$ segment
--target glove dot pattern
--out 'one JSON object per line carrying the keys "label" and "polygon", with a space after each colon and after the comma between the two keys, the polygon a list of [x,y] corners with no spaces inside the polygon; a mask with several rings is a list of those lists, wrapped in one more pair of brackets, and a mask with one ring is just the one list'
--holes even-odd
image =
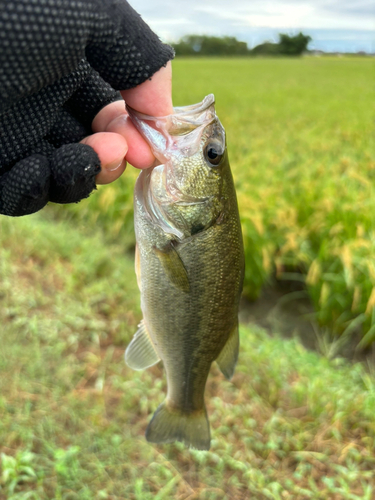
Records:
{"label": "glove dot pattern", "polygon": [[4,176],[0,180],[0,211],[9,215],[18,216],[34,213],[44,207],[48,201],[49,192],[50,176],[49,162],[46,157],[39,155],[33,155],[19,162]]}
{"label": "glove dot pattern", "polygon": [[132,88],[149,78],[174,56],[172,48],[163,44],[125,0],[8,0],[0,4],[0,213],[13,216],[29,214],[42,208],[49,200],[64,203],[74,202],[87,196],[95,187],[95,176],[100,170],[99,160],[94,151],[71,148],[72,144],[91,132],[91,121],[102,107],[120,98],[117,91]]}
{"label": "glove dot pattern", "polygon": [[49,200],[58,203],[70,203],[77,202],[84,198],[88,197],[92,190],[96,188],[95,181],[95,177],[100,171],[100,161],[98,156],[90,146],[82,144],[71,144],[60,147],[54,154],[51,159],[51,167],[52,175]]}

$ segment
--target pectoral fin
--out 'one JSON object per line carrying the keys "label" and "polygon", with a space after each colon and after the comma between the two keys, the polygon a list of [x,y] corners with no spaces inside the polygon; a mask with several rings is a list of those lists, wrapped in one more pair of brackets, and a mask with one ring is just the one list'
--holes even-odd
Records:
{"label": "pectoral fin", "polygon": [[145,325],[144,320],[142,320],[136,333],[127,348],[125,354],[125,363],[131,368],[135,370],[142,370],[156,364],[160,359],[156,352],[153,344]]}
{"label": "pectoral fin", "polygon": [[167,276],[173,285],[186,293],[190,293],[190,286],[188,277],[187,272],[183,263],[177,251],[171,242],[165,249],[161,250],[155,247],[154,252],[158,258]]}
{"label": "pectoral fin", "polygon": [[221,371],[229,381],[233,375],[238,358],[239,348],[239,338],[238,325],[236,325],[231,332],[228,340],[216,360]]}

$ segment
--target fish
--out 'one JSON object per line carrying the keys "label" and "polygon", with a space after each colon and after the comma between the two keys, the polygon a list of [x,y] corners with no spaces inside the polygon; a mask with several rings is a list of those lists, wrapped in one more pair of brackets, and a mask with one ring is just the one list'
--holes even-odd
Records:
{"label": "fish", "polygon": [[159,164],[141,172],[137,179],[134,192],[134,223],[136,238],[135,270],[140,291],[143,320],[125,352],[125,360],[128,366],[136,370],[148,368],[162,360],[167,377],[167,395],[165,400],[156,410],[146,430],[146,439],[152,443],[169,443],[182,440],[188,447],[207,451],[210,447],[210,429],[204,397],[205,387],[211,365],[215,361],[226,378],[230,379],[233,375],[239,352],[238,311],[244,276],[244,249],[236,193],[228,159],[225,130],[216,114],[214,94],[209,94],[198,104],[174,108],[174,114],[162,117],[154,117],[143,114],[127,106],[127,111],[133,123],[150,146]]}

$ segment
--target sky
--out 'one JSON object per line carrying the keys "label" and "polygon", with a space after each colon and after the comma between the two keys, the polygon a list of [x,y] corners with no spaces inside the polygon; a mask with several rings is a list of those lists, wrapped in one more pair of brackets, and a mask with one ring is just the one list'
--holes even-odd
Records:
{"label": "sky", "polygon": [[204,34],[218,36],[229,35],[246,42],[250,48],[265,41],[277,41],[279,32],[293,35],[300,31],[311,36],[313,40],[309,45],[309,49],[339,52],[355,52],[362,51],[375,53],[375,0],[226,0],[129,0],[129,2],[141,15],[162,40],[167,42],[175,41],[187,34]]}

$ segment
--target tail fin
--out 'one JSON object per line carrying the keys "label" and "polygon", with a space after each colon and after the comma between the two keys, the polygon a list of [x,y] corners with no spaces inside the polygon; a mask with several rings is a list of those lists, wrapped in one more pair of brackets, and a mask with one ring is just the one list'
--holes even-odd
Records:
{"label": "tail fin", "polygon": [[180,411],[168,408],[167,403],[163,402],[156,411],[146,430],[146,437],[147,441],[155,443],[169,443],[175,441],[183,441],[187,446],[195,448],[199,450],[208,450],[210,447],[210,428],[205,407],[201,411],[190,414]]}

